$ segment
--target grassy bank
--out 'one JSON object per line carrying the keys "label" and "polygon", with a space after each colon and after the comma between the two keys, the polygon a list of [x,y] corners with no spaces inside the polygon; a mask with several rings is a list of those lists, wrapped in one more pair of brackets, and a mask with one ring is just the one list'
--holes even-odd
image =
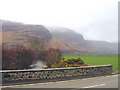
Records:
{"label": "grassy bank", "polygon": [[85,64],[92,65],[105,65],[112,64],[113,66],[113,70],[114,72],[118,72],[119,71],[120,73],[120,69],[118,69],[118,55],[78,55],[74,56],[61,56],[64,57],[66,59],[76,58],[80,57],[84,62]]}

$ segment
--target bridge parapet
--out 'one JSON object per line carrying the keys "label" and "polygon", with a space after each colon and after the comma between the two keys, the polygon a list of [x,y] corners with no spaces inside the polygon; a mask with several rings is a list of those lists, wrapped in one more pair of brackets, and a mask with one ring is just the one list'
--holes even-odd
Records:
{"label": "bridge parapet", "polygon": [[99,66],[93,66],[79,67],[63,68],[50,69],[46,69],[30,70],[7,70],[1,71],[2,73],[2,79],[3,83],[15,82],[19,81],[17,82],[22,81],[28,81],[43,80],[47,80],[61,78],[67,78],[78,77],[83,78],[88,77],[101,76],[108,75],[112,74],[112,65],[103,65]]}

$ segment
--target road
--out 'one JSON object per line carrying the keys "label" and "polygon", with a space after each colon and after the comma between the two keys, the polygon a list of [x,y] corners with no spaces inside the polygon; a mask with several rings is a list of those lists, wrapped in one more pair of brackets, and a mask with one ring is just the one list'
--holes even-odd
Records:
{"label": "road", "polygon": [[50,82],[40,83],[29,84],[19,85],[5,86],[1,86],[4,88],[118,88],[118,75],[111,75],[109,76],[103,76],[90,78],[80,79],[69,80],[63,81]]}

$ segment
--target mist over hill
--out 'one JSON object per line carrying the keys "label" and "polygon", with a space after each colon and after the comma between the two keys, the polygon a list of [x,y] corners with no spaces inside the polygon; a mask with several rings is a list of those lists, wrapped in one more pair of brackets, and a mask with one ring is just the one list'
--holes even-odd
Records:
{"label": "mist over hill", "polygon": [[8,21],[0,20],[2,23],[2,40],[4,45],[15,46],[13,45],[20,44],[27,45],[31,39],[36,39],[34,38],[41,39],[48,42],[48,48],[51,48],[49,47],[60,49],[63,53],[68,54],[73,54],[71,53],[78,54],[117,54],[118,48],[117,43],[112,43],[103,41],[99,41],[85,40],[81,33],[74,32],[74,30],[68,28],[58,27],[49,27],[41,25],[29,25],[21,23],[14,22]]}
{"label": "mist over hill", "polygon": [[[87,40],[85,40],[83,36],[79,33],[77,33],[72,30],[67,28],[53,27],[49,27],[48,29],[52,34],[58,38],[59,38],[65,41],[65,44],[71,46],[69,45],[73,45],[71,47],[72,51],[71,49],[69,52],[71,52],[72,54],[73,50],[76,51],[78,53],[83,54],[87,53],[90,54],[88,53],[95,54],[117,54],[118,50],[118,43],[112,43],[104,41]],[[66,52],[68,52],[69,51],[65,51]]]}

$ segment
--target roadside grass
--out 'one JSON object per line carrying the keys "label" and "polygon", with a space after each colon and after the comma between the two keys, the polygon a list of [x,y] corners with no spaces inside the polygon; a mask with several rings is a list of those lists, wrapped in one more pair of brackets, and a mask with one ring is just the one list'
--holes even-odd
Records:
{"label": "roadside grass", "polygon": [[120,68],[118,68],[118,55],[76,55],[72,56],[62,56],[62,58],[69,59],[74,58],[78,58],[79,57],[83,60],[85,64],[92,65],[109,65],[109,64],[113,66],[113,72],[118,73],[119,72],[120,74]]}

